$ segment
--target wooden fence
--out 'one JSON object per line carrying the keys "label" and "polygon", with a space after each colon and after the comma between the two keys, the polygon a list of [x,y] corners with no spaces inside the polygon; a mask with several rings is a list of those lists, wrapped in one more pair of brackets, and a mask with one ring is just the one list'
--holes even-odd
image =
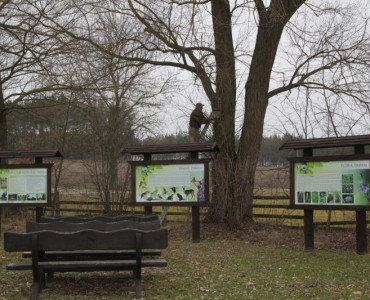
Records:
{"label": "wooden fence", "polygon": [[[288,209],[289,203],[287,196],[261,196],[255,195],[253,208],[254,218],[256,222],[273,222],[281,225],[296,226],[303,226],[303,209],[296,210]],[[59,214],[63,215],[78,214],[82,214],[95,215],[104,213],[104,203],[100,202],[96,199],[91,198],[88,200],[67,200],[62,199],[59,203]],[[314,213],[314,221],[316,225],[335,226],[351,226],[355,225],[355,211],[329,211],[321,210]],[[170,207],[167,213],[167,220],[175,220],[184,221],[191,219],[191,208],[185,207]],[[124,210],[130,212],[143,213],[145,208],[137,207],[126,206]],[[154,207],[152,212],[160,214],[163,207]],[[122,203],[111,203],[114,212],[116,207],[122,206]],[[207,212],[207,208],[201,208],[201,216],[205,216]],[[51,208],[46,208],[46,214],[52,214]],[[64,198],[70,198],[66,196]]]}

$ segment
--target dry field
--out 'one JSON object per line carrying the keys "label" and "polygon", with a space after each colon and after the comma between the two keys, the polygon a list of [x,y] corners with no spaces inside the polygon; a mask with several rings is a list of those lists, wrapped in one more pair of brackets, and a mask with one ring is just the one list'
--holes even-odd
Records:
{"label": "dry field", "polygon": [[[91,175],[89,173],[89,167],[92,163],[91,161],[87,161],[70,159],[66,159],[63,163],[63,170],[60,183],[61,187],[70,188],[81,186],[82,188],[89,187],[93,187],[93,183]],[[276,190],[289,189],[289,172],[288,168],[259,167],[258,167],[256,172],[255,185],[257,191],[261,189],[272,189]],[[125,162],[121,162],[118,168],[120,176],[124,176],[127,172],[128,164]],[[60,162],[57,160],[53,160],[55,164]]]}

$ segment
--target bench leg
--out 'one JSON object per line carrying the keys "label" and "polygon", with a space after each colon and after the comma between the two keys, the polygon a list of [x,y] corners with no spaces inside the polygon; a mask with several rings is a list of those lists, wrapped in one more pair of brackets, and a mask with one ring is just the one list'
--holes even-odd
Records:
{"label": "bench leg", "polygon": [[40,274],[40,278],[39,280],[41,288],[41,289],[45,289],[46,287],[46,275],[47,274],[44,273]]}
{"label": "bench leg", "polygon": [[141,279],[136,279],[135,283],[136,289],[136,299],[142,299],[142,290]]}
{"label": "bench leg", "polygon": [[45,274],[47,275],[47,281],[50,282],[52,282],[54,278],[54,273],[53,272],[49,272]]}
{"label": "bench leg", "polygon": [[33,300],[37,300],[38,299],[40,290],[40,286],[39,282],[34,282],[32,288],[31,298],[29,299]]}

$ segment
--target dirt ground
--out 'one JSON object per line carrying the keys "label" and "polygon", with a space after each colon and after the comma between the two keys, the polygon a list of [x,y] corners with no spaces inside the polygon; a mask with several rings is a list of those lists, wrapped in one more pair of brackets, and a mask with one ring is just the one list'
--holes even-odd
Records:
{"label": "dirt ground", "polygon": [[[243,229],[231,231],[222,224],[201,223],[201,241],[210,240],[241,240],[253,244],[258,244],[264,246],[268,246],[285,248],[297,248],[304,249],[304,233],[302,228],[283,226],[273,224],[257,223],[245,225]],[[328,229],[322,227],[315,228],[314,235],[315,250],[331,250],[349,252],[356,252],[356,235],[355,228],[332,228]],[[169,230],[170,240],[182,240],[187,239],[191,240],[191,223],[168,222],[166,226]],[[369,245],[370,239],[370,230],[368,230],[367,239]]]}

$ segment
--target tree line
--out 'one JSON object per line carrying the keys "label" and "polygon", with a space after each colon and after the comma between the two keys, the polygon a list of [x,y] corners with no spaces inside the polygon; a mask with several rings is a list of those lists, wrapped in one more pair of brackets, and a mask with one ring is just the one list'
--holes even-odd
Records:
{"label": "tree line", "polygon": [[[22,109],[10,115],[8,120],[9,124],[9,128],[8,141],[10,149],[24,150],[31,149],[59,149],[67,159],[92,159],[96,158],[95,148],[98,147],[97,136],[101,137],[100,142],[100,149],[104,144],[109,145],[109,141],[102,137],[111,135],[109,126],[100,128],[100,135],[92,124],[98,121],[95,115],[91,116],[88,108],[73,107],[68,113],[65,106],[59,102],[54,106],[47,105],[46,107],[34,109],[30,103]],[[155,135],[139,139],[135,136],[132,124],[122,122],[119,128],[115,128],[115,133],[116,147],[110,151],[109,155],[116,157],[118,162],[121,151],[128,146],[144,144],[170,144],[189,143],[189,138],[187,133],[180,133],[164,135]],[[261,149],[258,164],[260,166],[278,167],[287,166],[287,157],[295,155],[289,151],[279,151],[279,147],[286,141],[298,138],[287,134],[282,136],[274,135],[267,137],[263,137]],[[109,110],[100,109],[99,115],[103,118],[109,118]]]}

